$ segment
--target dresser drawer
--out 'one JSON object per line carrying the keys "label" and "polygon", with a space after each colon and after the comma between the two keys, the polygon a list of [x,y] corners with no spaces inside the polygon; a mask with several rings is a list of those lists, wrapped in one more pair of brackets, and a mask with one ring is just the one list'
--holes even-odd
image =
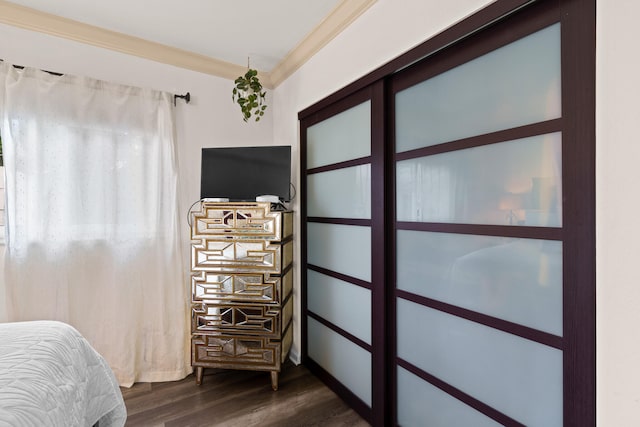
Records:
{"label": "dresser drawer", "polygon": [[290,240],[280,244],[262,240],[239,240],[229,239],[227,240],[208,240],[198,244],[192,244],[192,271],[226,272],[231,273],[258,273],[281,274],[284,268],[291,264],[293,256],[293,241]]}
{"label": "dresser drawer", "polygon": [[264,336],[275,338],[280,337],[281,323],[281,311],[278,305],[247,305],[235,304],[231,305],[202,303],[192,305],[192,333],[215,333]]}
{"label": "dresser drawer", "polygon": [[200,366],[233,369],[276,370],[280,368],[281,358],[281,343],[265,337],[244,337],[224,335],[211,336],[201,335],[192,336],[192,363]]}
{"label": "dresser drawer", "polygon": [[214,203],[202,202],[200,211],[192,213],[191,240],[237,238],[262,239],[272,241],[282,241],[293,234],[293,214],[289,211],[270,211],[270,203],[244,203],[240,202],[224,203]]}
{"label": "dresser drawer", "polygon": [[241,303],[282,303],[283,295],[287,295],[292,291],[293,275],[292,269],[288,269],[283,276],[273,276],[266,274],[231,274],[215,273],[204,271],[193,273],[191,278],[192,282],[191,294],[193,303],[209,302],[214,303],[236,302]]}

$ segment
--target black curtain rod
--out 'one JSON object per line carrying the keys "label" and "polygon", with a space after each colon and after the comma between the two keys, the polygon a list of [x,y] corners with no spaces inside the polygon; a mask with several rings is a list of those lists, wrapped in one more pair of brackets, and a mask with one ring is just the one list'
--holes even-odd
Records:
{"label": "black curtain rod", "polygon": [[176,104],[176,99],[179,98],[184,99],[187,104],[190,102],[190,97],[191,99],[190,92],[185,93],[187,94],[182,95],[174,94],[174,107]]}
{"label": "black curtain rod", "polygon": [[[183,99],[184,99],[187,104],[190,102],[190,92],[186,92],[188,93],[182,95],[174,94],[174,106],[176,105],[176,101],[178,98]],[[41,70],[41,71],[57,76],[62,76],[65,74],[50,71],[48,70]],[[18,65],[13,65],[14,68],[20,69],[24,69],[26,67]],[[0,62],[4,62],[4,60],[0,58]]]}

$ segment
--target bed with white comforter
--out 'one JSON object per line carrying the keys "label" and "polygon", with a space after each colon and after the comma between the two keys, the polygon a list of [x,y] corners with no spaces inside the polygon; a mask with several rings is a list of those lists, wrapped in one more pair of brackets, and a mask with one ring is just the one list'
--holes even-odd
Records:
{"label": "bed with white comforter", "polygon": [[103,358],[90,345],[76,329],[62,322],[50,321],[0,323],[0,427],[45,426],[53,427],[92,426],[98,423],[99,427],[123,426],[126,419],[126,410],[118,384],[113,373]]}

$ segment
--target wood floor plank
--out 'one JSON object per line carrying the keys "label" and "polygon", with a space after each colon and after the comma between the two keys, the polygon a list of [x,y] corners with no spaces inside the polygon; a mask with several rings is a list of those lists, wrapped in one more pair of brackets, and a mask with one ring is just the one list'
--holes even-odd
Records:
{"label": "wood floor plank", "polygon": [[296,366],[288,362],[280,375],[279,390],[275,392],[271,390],[269,372],[218,370],[206,370],[202,385],[197,387],[193,374],[180,381],[160,383],[139,383],[128,389],[122,389],[128,414],[126,427],[149,426],[172,427],[199,427],[211,426],[230,427],[243,426],[279,427],[350,426],[359,427],[370,425],[363,419],[303,366]]}
{"label": "wood floor plank", "polygon": [[[235,387],[235,383],[257,381],[254,377],[265,374],[246,371],[233,372],[235,371],[226,371],[215,376],[215,381],[209,381],[205,380],[202,386],[196,386],[194,377],[191,375],[181,381],[160,383],[144,384],[150,386],[145,394],[137,393],[131,396],[123,394],[127,407],[129,418],[140,413],[143,413],[149,410],[157,411],[159,407],[170,406],[181,401],[188,401],[194,399],[198,401],[208,394],[213,394],[231,390]],[[149,399],[151,395],[154,399]],[[137,383],[134,387],[138,387]]]}

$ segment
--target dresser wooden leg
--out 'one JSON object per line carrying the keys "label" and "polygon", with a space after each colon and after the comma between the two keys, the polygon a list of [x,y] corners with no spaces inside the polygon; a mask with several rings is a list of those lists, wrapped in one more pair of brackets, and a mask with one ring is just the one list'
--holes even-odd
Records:
{"label": "dresser wooden leg", "polygon": [[278,372],[276,371],[271,371],[271,383],[273,391],[277,391],[278,389]]}
{"label": "dresser wooden leg", "polygon": [[197,367],[196,368],[196,385],[201,385],[202,383],[204,368],[199,366]]}

